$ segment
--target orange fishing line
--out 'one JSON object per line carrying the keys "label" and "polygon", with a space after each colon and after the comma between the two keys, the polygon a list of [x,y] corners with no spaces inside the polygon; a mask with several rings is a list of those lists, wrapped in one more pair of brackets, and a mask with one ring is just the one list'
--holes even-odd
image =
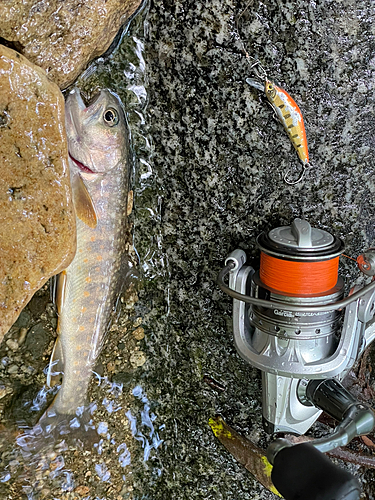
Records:
{"label": "orange fishing line", "polygon": [[280,259],[273,257],[261,252],[260,279],[267,286],[273,289],[288,295],[316,295],[326,292],[331,289],[336,285],[338,278],[338,273],[339,257],[323,261],[313,262],[299,262]]}

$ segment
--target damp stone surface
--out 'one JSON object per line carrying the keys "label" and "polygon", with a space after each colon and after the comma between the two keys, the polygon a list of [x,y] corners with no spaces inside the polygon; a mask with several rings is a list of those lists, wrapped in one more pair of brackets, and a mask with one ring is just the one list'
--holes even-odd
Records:
{"label": "damp stone surface", "polygon": [[59,0],[47,1],[29,0],[25,1],[15,0],[0,2],[0,36],[7,41],[13,43],[14,47],[34,63],[45,69],[49,78],[63,88],[71,84],[92,59],[101,55],[107,50],[120,29],[137,9],[142,0],[87,0],[83,1],[73,0]]}
{"label": "damp stone surface", "polygon": [[68,158],[64,118],[64,99],[58,87],[47,79],[45,72],[14,51],[0,45],[0,155],[1,159],[0,200],[0,341],[13,324],[24,307],[39,288],[53,275],[65,268],[74,256],[75,248],[75,216],[73,212],[69,179]]}

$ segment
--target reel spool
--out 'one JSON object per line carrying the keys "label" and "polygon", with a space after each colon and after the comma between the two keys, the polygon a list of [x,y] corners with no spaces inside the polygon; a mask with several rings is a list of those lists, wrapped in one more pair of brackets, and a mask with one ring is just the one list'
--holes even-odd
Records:
{"label": "reel spool", "polygon": [[305,297],[310,297],[322,295],[331,295],[338,283],[338,275],[339,257],[344,247],[342,241],[323,230],[311,227],[308,222],[300,219],[295,219],[290,226],[285,226],[274,229],[267,233],[262,233],[256,241],[261,251],[261,261],[259,274],[260,280],[267,289],[281,295]]}
{"label": "reel spool", "polygon": [[333,301],[341,298],[344,291],[344,282],[338,275],[339,257],[344,247],[342,241],[323,230],[310,227],[309,222],[296,218],[290,226],[285,226],[274,229],[267,233],[262,233],[256,241],[261,252],[260,270],[254,274],[251,287],[251,296],[280,302],[280,308],[267,308],[252,306],[249,312],[250,322],[260,331],[266,334],[285,338],[304,340],[314,339],[314,341],[323,337],[334,335],[339,326],[338,321],[341,315],[339,311],[313,312],[304,311],[298,312],[291,312],[283,308],[283,304],[294,304],[298,305],[311,304],[317,301]]}

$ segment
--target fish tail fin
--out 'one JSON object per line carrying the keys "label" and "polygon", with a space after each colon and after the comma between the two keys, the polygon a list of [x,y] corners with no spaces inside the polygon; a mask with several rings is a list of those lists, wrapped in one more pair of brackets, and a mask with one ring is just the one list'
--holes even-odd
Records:
{"label": "fish tail fin", "polygon": [[47,376],[47,386],[51,387],[57,384],[59,381],[64,368],[62,344],[59,336],[56,341],[51,355],[50,362],[48,367]]}

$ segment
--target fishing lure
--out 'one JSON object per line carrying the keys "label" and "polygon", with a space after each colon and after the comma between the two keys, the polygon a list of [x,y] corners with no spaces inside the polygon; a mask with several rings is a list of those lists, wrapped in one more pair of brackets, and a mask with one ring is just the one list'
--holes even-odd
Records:
{"label": "fishing lure", "polygon": [[263,84],[247,77],[246,82],[253,87],[265,93],[267,98],[280,121],[284,127],[303,165],[303,170],[302,174],[297,181],[289,182],[285,176],[284,179],[288,184],[297,184],[302,178],[306,169],[309,165],[309,157],[307,141],[303,117],[300,109],[291,96],[283,89],[277,86],[265,76]]}

